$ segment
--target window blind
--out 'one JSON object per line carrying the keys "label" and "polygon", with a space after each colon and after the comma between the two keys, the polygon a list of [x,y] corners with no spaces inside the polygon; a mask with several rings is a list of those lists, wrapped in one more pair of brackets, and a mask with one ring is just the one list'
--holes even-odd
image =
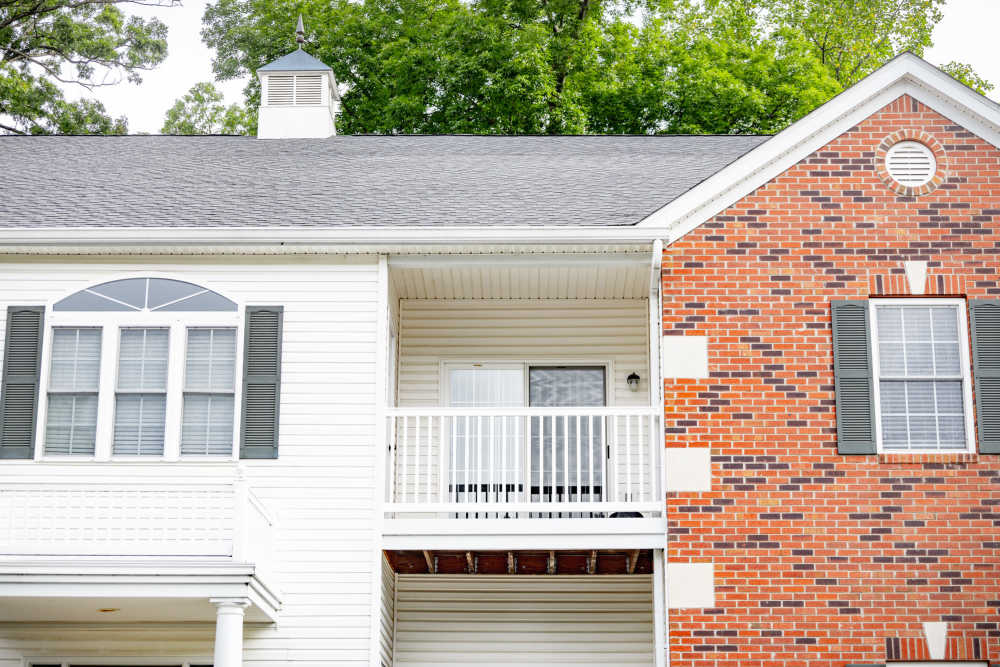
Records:
{"label": "window blind", "polygon": [[182,455],[231,455],[233,451],[233,440],[236,346],[236,330],[231,328],[188,329],[181,449]]}
{"label": "window blind", "polygon": [[121,331],[115,417],[113,451],[114,455],[162,455],[164,443],[169,334],[166,328],[128,328]]}
{"label": "window blind", "polygon": [[53,330],[51,363],[46,424],[45,453],[59,455],[94,455],[95,449],[101,352],[101,330],[96,328],[58,328]]}

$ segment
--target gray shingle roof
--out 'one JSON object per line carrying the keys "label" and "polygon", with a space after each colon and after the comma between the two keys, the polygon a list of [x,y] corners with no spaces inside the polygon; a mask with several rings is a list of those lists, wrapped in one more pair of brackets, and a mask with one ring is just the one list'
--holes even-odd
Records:
{"label": "gray shingle roof", "polygon": [[333,69],[318,59],[304,51],[301,48],[259,68],[257,71],[324,71]]}
{"label": "gray shingle roof", "polygon": [[262,140],[245,137],[134,136],[130,137],[0,137],[0,160],[5,173],[0,182],[0,227],[221,227],[405,225],[570,225],[606,226],[634,224],[767,139],[755,136],[580,136],[548,137],[418,136],[339,136],[326,139]]}

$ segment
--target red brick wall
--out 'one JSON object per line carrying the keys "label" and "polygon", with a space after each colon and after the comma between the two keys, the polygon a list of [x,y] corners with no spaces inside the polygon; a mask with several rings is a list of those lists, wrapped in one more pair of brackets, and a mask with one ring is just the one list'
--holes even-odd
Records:
{"label": "red brick wall", "polygon": [[[832,367],[830,300],[905,292],[902,260],[929,261],[928,293],[999,298],[1000,151],[907,96],[894,102],[664,251],[664,335],[708,335],[711,379],[665,382],[667,446],[711,446],[713,457],[713,492],[670,495],[670,561],[716,563],[716,608],[670,611],[671,660],[674,667],[837,666],[852,662],[884,662],[910,643],[922,647],[922,621],[948,621],[951,651],[987,651],[1000,662],[1000,456],[841,456],[837,454]],[[936,190],[919,196],[901,195],[887,187],[877,169],[885,138],[899,131],[934,143],[944,178]]]}

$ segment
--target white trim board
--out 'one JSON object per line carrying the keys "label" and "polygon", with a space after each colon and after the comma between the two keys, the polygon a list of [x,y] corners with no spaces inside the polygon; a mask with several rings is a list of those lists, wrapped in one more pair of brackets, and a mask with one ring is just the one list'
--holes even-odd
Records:
{"label": "white trim board", "polygon": [[668,243],[673,243],[817,150],[901,96],[909,95],[992,144],[1000,148],[1000,106],[981,95],[912,53],[906,52],[803,118],[641,221],[638,227],[669,228]]}

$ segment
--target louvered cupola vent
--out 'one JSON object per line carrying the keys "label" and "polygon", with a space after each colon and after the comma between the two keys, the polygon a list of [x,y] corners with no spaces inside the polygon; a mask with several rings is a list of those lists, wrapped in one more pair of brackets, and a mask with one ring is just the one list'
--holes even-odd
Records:
{"label": "louvered cupola vent", "polygon": [[335,119],[340,99],[332,69],[320,60],[304,51],[301,45],[306,44],[305,31],[300,16],[296,40],[300,45],[299,49],[256,70],[261,84],[261,102],[258,119],[258,138],[326,138],[335,134]]}
{"label": "louvered cupola vent", "polygon": [[267,105],[271,106],[308,105],[321,105],[323,101],[323,85],[324,77],[318,74],[298,75],[280,75],[274,74],[267,77]]}
{"label": "louvered cupola vent", "polygon": [[935,158],[932,151],[924,144],[914,141],[903,141],[891,146],[886,155],[886,168],[889,174],[894,180],[902,185],[913,187],[924,185],[933,179],[937,167]]}

